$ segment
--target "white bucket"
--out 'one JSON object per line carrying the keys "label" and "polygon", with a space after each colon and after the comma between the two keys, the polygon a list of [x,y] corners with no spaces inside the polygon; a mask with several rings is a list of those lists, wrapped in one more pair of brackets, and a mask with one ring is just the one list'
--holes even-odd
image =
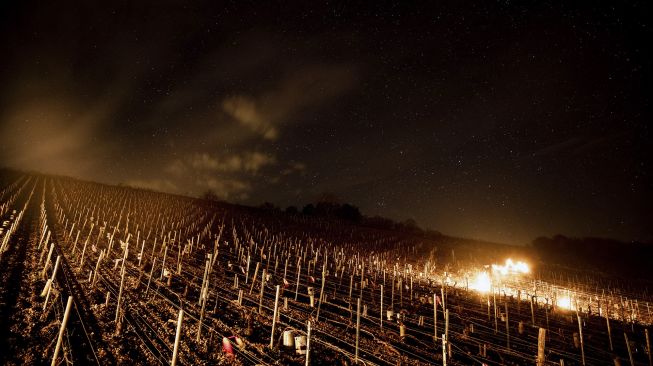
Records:
{"label": "white bucket", "polygon": [[294,334],[292,330],[287,330],[283,332],[283,346],[288,347],[295,347],[295,341]]}

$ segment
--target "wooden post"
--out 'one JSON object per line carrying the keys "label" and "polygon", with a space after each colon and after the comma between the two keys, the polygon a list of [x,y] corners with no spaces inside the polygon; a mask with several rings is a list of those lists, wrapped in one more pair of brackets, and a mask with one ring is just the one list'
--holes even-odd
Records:
{"label": "wooden post", "polygon": [[146,291],[145,295],[147,296],[147,295],[149,291],[150,283],[152,279],[152,277],[154,270],[156,262],[156,257],[155,257],[152,264],[151,272],[149,277]]}
{"label": "wooden post", "polygon": [[442,288],[441,286],[441,303],[443,311],[446,309],[446,304],[445,289],[444,284]]}
{"label": "wooden post", "polygon": [[118,321],[120,306],[121,299],[123,288],[125,272],[125,268],[123,267],[122,266],[121,275],[121,280],[118,298],[117,299],[117,303],[115,319],[116,323]]}
{"label": "wooden post", "polygon": [[44,267],[41,273],[41,277],[44,277],[48,266],[50,262],[54,246],[54,243],[51,243],[51,244],[47,257]]}
{"label": "wooden post", "polygon": [[585,361],[584,346],[582,330],[582,322],[579,314],[577,314],[578,323],[579,331],[579,335],[581,351],[582,363],[583,366],[585,365]]}
{"label": "wooden post", "polygon": [[380,285],[380,329],[384,328],[383,327],[383,285]]}
{"label": "wooden post", "polygon": [[361,302],[361,298],[358,298],[357,305],[357,313],[356,334],[356,339],[355,358],[354,363],[357,364],[358,362],[359,346],[359,342],[360,322],[360,314]]}
{"label": "wooden post", "polygon": [[91,225],[91,230],[86,240],[85,240],[82,252],[79,267],[80,265],[80,271],[83,266],[85,255],[86,248],[93,228],[94,224]]}
{"label": "wooden post", "polygon": [[498,332],[498,323],[497,314],[496,297],[496,293],[493,289],[493,298],[494,316],[495,330],[495,334],[499,333]]}
{"label": "wooden post", "polygon": [[437,343],[438,338],[437,333],[437,296],[434,292],[433,297],[434,323],[434,338]]}
{"label": "wooden post", "polygon": [[630,365],[633,366],[634,366],[634,362],[631,348],[629,340],[626,332],[624,332],[624,336],[626,344],[629,357]]}
{"label": "wooden post", "polygon": [[297,280],[296,284],[295,301],[299,300],[298,299],[298,292],[300,280],[301,268],[301,264],[300,266],[301,260],[301,256],[299,260],[298,259],[297,272]]}
{"label": "wooden post", "polygon": [[362,299],[363,295],[364,282],[365,270],[365,263],[363,262],[361,271],[361,275],[360,292],[360,296]]}
{"label": "wooden post", "polygon": [[[648,328],[646,328],[645,331],[646,346],[648,357],[649,362],[649,366],[653,366],[651,351],[650,341]],[[648,302],[647,305],[648,307]]]}
{"label": "wooden post", "polygon": [[326,264],[323,265],[322,276],[322,281],[320,293],[319,302],[316,318],[316,322],[319,321],[320,312],[322,303],[324,298],[324,290],[326,279]]}
{"label": "wooden post", "polygon": [[394,273],[392,278],[391,293],[391,303],[390,310],[394,310],[394,297],[395,287],[394,283],[395,279]]}
{"label": "wooden post", "polygon": [[60,255],[58,255],[56,260],[55,265],[51,279],[48,287],[45,301],[43,307],[43,311],[45,311],[50,295],[52,286],[53,286],[55,278],[56,278],[56,274],[60,260]]}
{"label": "wooden post", "polygon": [[249,294],[251,295],[252,292],[255,285],[256,279],[258,272],[260,264],[260,262],[257,262],[256,264],[255,271],[253,277],[253,281],[251,285]]}
{"label": "wooden post", "polygon": [[534,306],[533,296],[531,296],[530,299],[531,314],[532,320],[532,325],[535,326]]}
{"label": "wooden post", "polygon": [[[288,259],[287,257],[285,260],[284,272],[283,279],[285,280],[287,276]],[[282,255],[283,257],[283,254]]]}
{"label": "wooden post", "polygon": [[[200,317],[198,327],[197,337],[196,341],[199,343],[200,341],[202,325],[205,313],[205,308],[207,300],[208,294],[207,296],[208,288],[208,282],[205,288],[203,285],[200,291],[200,298],[201,306]],[[207,261],[207,272],[210,267],[210,261],[211,260]]]}
{"label": "wooden post", "polygon": [[544,307],[545,312],[546,324],[546,329],[549,329],[549,309],[548,300],[547,298],[547,303]]}
{"label": "wooden post", "polygon": [[99,265],[103,257],[104,251],[105,250],[101,250],[98,256],[98,259],[96,263],[95,269],[93,273],[93,277],[92,281],[91,288],[94,288],[95,282],[96,284],[97,273],[99,269]]}
{"label": "wooden post", "polygon": [[[246,274],[245,272],[246,279],[245,284],[249,283],[248,282],[249,274],[249,270],[251,258],[249,254],[248,253],[246,268]],[[240,256],[238,259],[240,263]],[[258,264],[257,267],[258,269]]]}
{"label": "wooden post", "polygon": [[[261,284],[259,302],[259,306],[258,313],[261,314],[262,310],[262,304],[266,279],[266,271],[264,268],[262,272]],[[253,282],[254,284],[254,279]]]}
{"label": "wooden post", "polygon": [[545,349],[546,333],[546,329],[542,328],[539,328],[538,343],[538,347],[537,366],[544,366],[545,364]]}
{"label": "wooden post", "polygon": [[163,278],[165,271],[165,264],[167,253],[167,245],[164,245],[165,249],[164,248],[164,253],[162,263],[162,268],[160,280],[163,280]]}
{"label": "wooden post", "polygon": [[413,277],[411,272],[410,283],[410,301],[412,305],[413,297]]}
{"label": "wooden post", "polygon": [[309,319],[307,326],[308,328],[307,334],[306,353],[305,366],[309,366],[310,345],[311,335],[311,323]]}
{"label": "wooden post", "polygon": [[[611,330],[609,317],[609,313],[610,312],[606,311],[606,315],[605,314],[607,327],[609,341],[610,349],[611,353],[612,352],[614,351],[611,333]],[[606,310],[607,310],[607,304],[606,306]]]}
{"label": "wooden post", "polygon": [[445,312],[444,316],[445,318],[445,333],[447,341],[448,344],[448,338],[449,320],[449,309],[446,309]]}
{"label": "wooden post", "polygon": [[400,309],[403,308],[403,282],[401,277],[399,281],[400,289]]}
{"label": "wooden post", "polygon": [[139,267],[140,268],[143,255],[144,250],[145,240],[143,240],[142,243],[142,247],[140,252],[138,265]]}
{"label": "wooden post", "polygon": [[173,350],[173,354],[171,364],[171,366],[175,366],[176,364],[180,339],[181,333],[181,329],[183,318],[183,309],[180,309],[179,311],[177,328],[176,331],[175,341]]}
{"label": "wooden post", "polygon": [[351,303],[352,296],[353,282],[353,277],[355,276],[351,275],[350,277],[350,281],[349,296],[349,303]]}
{"label": "wooden post", "polygon": [[274,342],[274,336],[276,323],[277,319],[278,309],[278,302],[279,298],[280,286],[276,284],[275,306],[274,304],[274,308],[273,319],[271,334],[270,343],[270,348],[273,348]]}
{"label": "wooden post", "polygon": [[51,364],[51,366],[55,366],[57,364],[56,360],[61,346],[63,335],[69,316],[73,298],[70,295],[68,298],[66,307],[63,319],[61,324],[57,342],[55,350]]}
{"label": "wooden post", "polygon": [[504,303],[505,307],[505,313],[506,321],[505,319],[506,327],[506,332],[507,344],[507,348],[510,349],[510,342],[509,323],[508,304],[507,299]]}
{"label": "wooden post", "polygon": [[442,356],[443,362],[443,366],[446,366],[447,364],[447,341],[446,334],[443,333],[442,336],[442,346],[443,358]]}
{"label": "wooden post", "polygon": [[[76,236],[76,238],[75,238],[72,252],[74,255],[76,247],[80,233],[80,230],[78,230]],[[49,232],[48,233],[49,235]]]}

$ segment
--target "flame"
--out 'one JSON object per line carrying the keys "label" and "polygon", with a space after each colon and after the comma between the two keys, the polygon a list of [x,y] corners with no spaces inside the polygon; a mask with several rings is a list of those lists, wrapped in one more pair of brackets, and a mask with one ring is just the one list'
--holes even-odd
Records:
{"label": "flame", "polygon": [[571,310],[572,309],[572,305],[571,298],[567,296],[565,296],[557,298],[556,303],[558,307]]}
{"label": "flame", "polygon": [[492,269],[493,273],[497,273],[501,275],[516,274],[525,274],[530,273],[530,269],[528,264],[521,261],[514,262],[510,258],[506,260],[505,265],[501,265],[493,264]]}
{"label": "flame", "polygon": [[491,289],[491,281],[490,277],[487,272],[479,272],[470,284],[469,283],[469,288],[484,293],[488,293]]}

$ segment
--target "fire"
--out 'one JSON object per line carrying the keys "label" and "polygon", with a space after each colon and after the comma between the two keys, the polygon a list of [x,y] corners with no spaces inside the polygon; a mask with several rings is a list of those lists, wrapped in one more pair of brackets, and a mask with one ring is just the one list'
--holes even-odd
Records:
{"label": "fire", "polygon": [[497,273],[501,275],[516,274],[526,274],[530,273],[530,269],[528,264],[521,261],[514,262],[510,258],[506,260],[505,265],[501,265],[493,264],[492,269],[493,273]]}
{"label": "fire", "polygon": [[479,272],[470,284],[469,283],[469,288],[484,293],[488,293],[491,289],[491,281],[490,277],[487,272]]}
{"label": "fire", "polygon": [[572,309],[572,305],[571,298],[567,296],[565,296],[557,298],[556,303],[558,307],[571,310]]}

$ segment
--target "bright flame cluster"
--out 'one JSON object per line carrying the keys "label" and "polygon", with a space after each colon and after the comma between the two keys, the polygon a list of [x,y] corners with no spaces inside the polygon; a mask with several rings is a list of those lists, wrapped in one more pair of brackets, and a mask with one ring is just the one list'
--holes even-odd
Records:
{"label": "bright flame cluster", "polygon": [[572,310],[572,302],[570,297],[566,296],[561,296],[563,297],[558,297],[556,301],[556,305],[561,308]]}
{"label": "bright flame cluster", "polygon": [[483,293],[488,293],[491,289],[491,281],[490,277],[487,272],[479,272],[469,285],[469,288]]}
{"label": "bright flame cluster", "polygon": [[510,258],[506,260],[505,265],[492,264],[492,269],[493,273],[496,273],[501,275],[516,274],[525,274],[530,273],[529,265],[524,262],[520,261],[515,262]]}

